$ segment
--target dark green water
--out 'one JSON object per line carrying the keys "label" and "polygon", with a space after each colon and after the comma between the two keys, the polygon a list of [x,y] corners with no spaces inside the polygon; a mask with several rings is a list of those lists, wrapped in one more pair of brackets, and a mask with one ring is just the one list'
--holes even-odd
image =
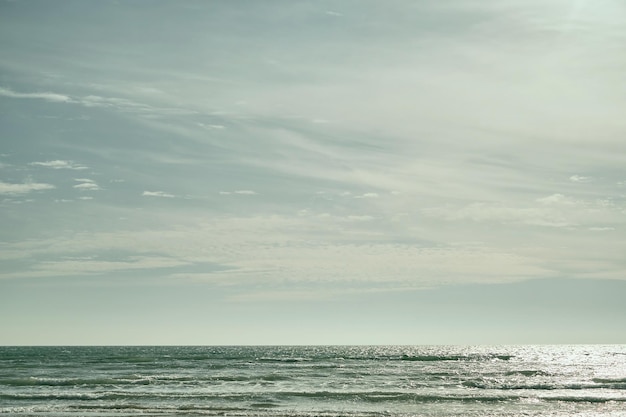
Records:
{"label": "dark green water", "polygon": [[625,416],[626,408],[626,346],[590,346],[455,346],[289,347],[0,347],[0,415],[40,416],[91,416],[114,415],[126,416],[207,415],[268,416]]}

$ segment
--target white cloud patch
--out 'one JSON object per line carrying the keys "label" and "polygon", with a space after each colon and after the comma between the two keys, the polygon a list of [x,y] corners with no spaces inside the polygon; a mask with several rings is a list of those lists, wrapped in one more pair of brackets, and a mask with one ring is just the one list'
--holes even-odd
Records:
{"label": "white cloud patch", "polygon": [[0,194],[8,194],[12,195],[19,194],[26,194],[35,191],[47,190],[56,188],[55,186],[50,184],[44,183],[36,183],[32,182],[22,183],[7,183],[0,180]]}
{"label": "white cloud patch", "polygon": [[219,194],[224,195],[230,195],[234,194],[239,195],[257,195],[257,192],[250,190],[238,190],[234,191],[220,191]]}
{"label": "white cloud patch", "polygon": [[162,191],[143,191],[142,196],[154,197],[167,198],[173,198],[176,196],[175,195]]}
{"label": "white cloud patch", "polygon": [[[0,96],[22,99],[38,99],[51,102],[72,104],[92,108],[105,108],[115,110],[126,113],[132,113],[141,115],[145,117],[150,117],[157,118],[163,116],[196,114],[198,111],[179,108],[153,106],[121,97],[105,97],[97,95],[75,96],[51,92],[23,93],[0,87]],[[217,125],[209,125],[210,128],[217,129],[223,128],[223,126]],[[73,120],[89,120],[81,116]]]}
{"label": "white cloud patch", "polygon": [[559,212],[543,208],[531,207],[512,207],[500,204],[478,203],[473,203],[466,206],[458,208],[447,207],[423,209],[422,213],[427,216],[431,217],[440,218],[450,221],[463,221],[501,223],[518,223],[537,226],[558,227],[564,227],[575,225],[569,221]]}
{"label": "white cloud patch", "polygon": [[350,215],[345,218],[349,221],[361,222],[365,222],[369,221],[374,220],[374,217],[369,215]]}
{"label": "white cloud patch", "polygon": [[591,231],[601,231],[599,232],[606,231],[612,231],[616,229],[613,227],[591,227],[587,229]]}
{"label": "white cloud patch", "polygon": [[75,185],[74,184],[73,188],[78,189],[82,191],[96,191],[101,189],[95,181],[90,179],[82,178],[78,178],[74,180],[80,183]]}
{"label": "white cloud patch", "polygon": [[359,199],[370,199],[379,198],[379,193],[369,192],[354,197],[354,198]]}
{"label": "white cloud patch", "polygon": [[54,93],[48,92],[26,93],[21,93],[13,91],[9,89],[3,88],[0,87],[0,96],[22,99],[41,99],[52,102],[71,102],[71,97],[61,94]]}
{"label": "white cloud patch", "polygon": [[572,200],[568,198],[565,195],[558,193],[554,194],[553,194],[546,197],[538,198],[536,201],[540,203],[545,205],[562,204],[572,204],[573,202]]}
{"label": "white cloud patch", "polygon": [[73,188],[85,191],[93,191],[100,190],[100,188],[97,184],[93,183],[82,183],[80,184],[74,185]]}
{"label": "white cloud patch", "polygon": [[519,202],[515,205],[495,202],[476,202],[459,207],[451,206],[428,208],[421,211],[424,215],[449,221],[470,221],[479,223],[520,224],[534,226],[554,227],[563,228],[595,227],[606,223],[622,224],[626,221],[621,212],[623,208],[609,199],[600,199],[586,200],[569,197],[559,193],[556,193],[548,196],[536,199],[534,203],[530,202]]}
{"label": "white cloud patch", "polygon": [[40,166],[55,169],[85,170],[89,168],[86,166],[74,163],[73,161],[61,160],[51,160],[53,161],[36,162],[32,162],[28,165],[35,166]]}
{"label": "white cloud patch", "polygon": [[218,124],[213,124],[197,123],[198,126],[203,128],[210,129],[221,130],[226,128],[226,126]]}
{"label": "white cloud patch", "polygon": [[86,107],[98,107],[118,109],[118,110],[143,113],[150,112],[154,109],[150,106],[132,101],[124,98],[109,97],[105,97],[93,95],[89,95],[83,97],[77,98],[76,102]]}
{"label": "white cloud patch", "polygon": [[572,175],[569,179],[570,181],[578,183],[587,183],[592,181],[592,179],[591,177],[576,175]]}
{"label": "white cloud patch", "polygon": [[183,261],[164,257],[152,256],[139,256],[132,256],[127,259],[119,261],[114,261],[92,260],[87,257],[84,259],[74,259],[61,261],[47,262],[43,262],[35,267],[29,276],[47,276],[70,275],[95,274],[100,274],[115,271],[163,268],[170,268],[189,264]]}

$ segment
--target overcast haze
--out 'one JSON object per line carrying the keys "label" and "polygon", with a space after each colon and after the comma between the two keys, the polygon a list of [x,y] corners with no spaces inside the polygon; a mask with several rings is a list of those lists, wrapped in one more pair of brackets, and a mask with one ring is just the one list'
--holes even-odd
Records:
{"label": "overcast haze", "polygon": [[0,9],[0,344],[265,344],[626,343],[626,82],[626,3],[620,0],[272,1],[3,1]]}

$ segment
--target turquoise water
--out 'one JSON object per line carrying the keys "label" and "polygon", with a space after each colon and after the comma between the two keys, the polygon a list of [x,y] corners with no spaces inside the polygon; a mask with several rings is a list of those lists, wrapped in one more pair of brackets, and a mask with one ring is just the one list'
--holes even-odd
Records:
{"label": "turquoise water", "polygon": [[320,346],[298,347],[0,347],[0,414],[27,416],[184,416],[207,415],[266,416],[626,416],[626,346],[396,346],[346,347]]}

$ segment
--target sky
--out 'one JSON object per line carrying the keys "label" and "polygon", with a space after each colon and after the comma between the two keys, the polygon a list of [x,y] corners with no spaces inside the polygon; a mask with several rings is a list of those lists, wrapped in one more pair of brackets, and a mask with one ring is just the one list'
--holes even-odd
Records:
{"label": "sky", "polygon": [[619,0],[447,0],[91,1],[0,0],[0,345],[241,344],[413,344],[626,343],[626,69],[626,3]]}

